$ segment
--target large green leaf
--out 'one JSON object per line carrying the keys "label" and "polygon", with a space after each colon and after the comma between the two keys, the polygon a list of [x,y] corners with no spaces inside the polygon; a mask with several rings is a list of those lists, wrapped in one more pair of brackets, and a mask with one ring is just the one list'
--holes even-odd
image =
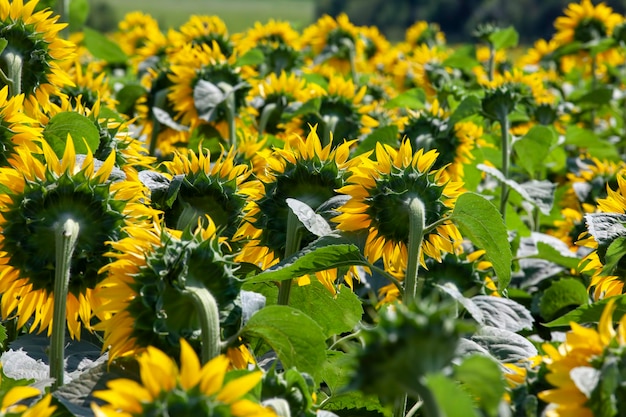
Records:
{"label": "large green leaf", "polygon": [[613,314],[613,319],[618,320],[624,315],[626,314],[626,295],[619,295],[598,300],[592,303],[583,305],[554,320],[553,320],[543,325],[547,327],[554,327],[569,326],[572,321],[580,324],[587,323],[598,323],[606,305],[611,299],[615,299],[615,310]]}
{"label": "large green leaf", "polygon": [[295,367],[298,371],[310,374],[315,380],[319,380],[321,364],[325,361],[326,339],[321,327],[311,318],[300,310],[287,306],[275,305],[266,307],[256,312],[248,321],[241,333],[245,337],[256,337],[260,338],[273,349],[285,368]]}
{"label": "large green leaf", "polygon": [[89,14],[89,4],[88,0],[71,0],[69,6],[69,29],[72,33],[81,29],[85,23]]}
{"label": "large green leaf", "polygon": [[564,309],[572,309],[589,303],[589,298],[586,286],[582,284],[579,280],[572,278],[565,278],[553,282],[542,294],[539,304],[540,315],[546,320],[552,320],[563,314]]}
{"label": "large green leaf", "polygon": [[464,98],[461,102],[456,108],[450,117],[449,122],[452,126],[457,123],[468,117],[478,114],[481,108],[481,100],[477,96],[471,95]]}
{"label": "large green leaf", "polygon": [[593,131],[574,125],[567,126],[565,137],[565,145],[574,145],[586,150],[589,155],[601,159],[607,159],[615,161],[621,160],[619,153],[614,144],[609,141],[601,139]]}
{"label": "large green leaf", "polygon": [[345,238],[332,234],[318,239],[299,252],[261,273],[249,279],[247,282],[252,283],[275,281],[281,281],[298,277],[338,267],[357,265],[369,265],[369,262],[365,259],[356,245],[348,242]]}
{"label": "large green leaf", "polygon": [[498,408],[501,400],[505,392],[505,382],[499,364],[493,360],[486,356],[477,354],[465,358],[461,364],[455,367],[454,372],[455,378],[461,383],[463,388],[475,398],[480,406],[489,416],[496,417],[498,414]]}
{"label": "large green leaf", "polygon": [[500,29],[489,35],[489,39],[493,45],[496,50],[515,47],[518,43],[519,35],[513,26],[511,26],[504,29]]}
{"label": "large green leaf", "polygon": [[123,64],[127,62],[128,58],[120,46],[104,35],[95,30],[86,27],[83,28],[84,40],[85,45],[91,54],[97,58],[106,61],[110,64]]}
{"label": "large green leaf", "polygon": [[486,251],[485,256],[492,264],[497,277],[498,286],[500,290],[508,287],[511,277],[512,254],[505,225],[499,212],[493,204],[478,194],[467,192],[458,197],[451,218],[458,228],[463,236],[469,239],[478,247]]}
{"label": "large green leaf", "polygon": [[458,383],[442,374],[434,374],[426,376],[426,388],[429,389],[441,413],[437,415],[449,417],[478,417],[479,415],[474,407],[474,403],[468,393],[463,390]]}
{"label": "large green leaf", "polygon": [[392,146],[396,146],[399,140],[398,135],[398,127],[394,125],[390,125],[377,128],[360,142],[355,150],[354,155],[358,155],[375,149],[377,143],[386,144]]}
{"label": "large green leaf", "polygon": [[318,281],[314,279],[309,285],[297,286],[293,286],[290,293],[289,303],[291,307],[301,310],[318,323],[322,329],[327,338],[336,335],[353,330],[361,318],[363,313],[362,305],[358,297],[347,286],[342,286],[335,296]]}
{"label": "large green leaf", "polygon": [[403,108],[417,110],[424,109],[426,101],[426,95],[423,89],[419,88],[413,88],[402,93],[388,101],[384,106],[384,107],[388,109]]}
{"label": "large green leaf", "polygon": [[43,134],[45,139],[60,159],[63,155],[67,141],[68,133],[71,137],[77,154],[82,154],[93,153],[98,149],[100,142],[100,135],[98,129],[90,119],[78,113],[72,112],[63,112],[57,114],[50,119],[45,128]]}
{"label": "large green leaf", "polygon": [[552,145],[556,142],[557,136],[554,130],[545,126],[537,125],[532,128],[528,133],[514,143],[513,148],[518,157],[516,162],[522,167],[532,176],[541,171],[545,166],[545,161],[551,150]]}

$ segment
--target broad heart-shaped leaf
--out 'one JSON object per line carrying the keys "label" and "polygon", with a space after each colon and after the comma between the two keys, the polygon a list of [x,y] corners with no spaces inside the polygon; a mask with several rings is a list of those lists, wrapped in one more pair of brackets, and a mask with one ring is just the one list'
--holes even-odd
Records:
{"label": "broad heart-shaped leaf", "polygon": [[614,356],[610,356],[604,360],[604,362],[601,367],[597,385],[591,394],[589,404],[594,417],[610,417],[619,415],[617,402],[620,397],[615,395],[618,388],[621,384],[621,362],[619,357]]}
{"label": "broad heart-shaped leaf", "polygon": [[305,275],[338,267],[357,265],[370,265],[368,261],[364,258],[357,246],[340,235],[330,234],[316,240],[300,251],[263,272],[246,281],[252,283],[275,281],[281,281],[298,277]]}
{"label": "broad heart-shaped leaf", "polygon": [[601,371],[589,366],[581,366],[571,369],[569,375],[572,380],[575,384],[579,391],[581,391],[588,398],[590,398],[592,394],[600,380],[601,375]]}
{"label": "broad heart-shaped leaf", "polygon": [[105,61],[111,64],[124,64],[128,61],[128,57],[119,46],[114,42],[99,32],[84,26],[83,30],[84,38],[84,43],[86,47],[93,56],[97,58]]}
{"label": "broad heart-shaped leaf", "polygon": [[544,291],[540,298],[539,307],[540,313],[543,319],[547,321],[552,320],[563,314],[564,310],[568,309],[571,310],[579,306],[584,305],[589,303],[589,297],[586,286],[582,284],[579,280],[572,278],[565,278],[552,282],[550,286]]}
{"label": "broad heart-shaped leaf", "polygon": [[262,51],[258,48],[253,48],[245,53],[244,55],[239,57],[236,61],[235,65],[237,66],[254,65],[258,65],[264,62],[265,56]]}
{"label": "broad heart-shaped leaf", "polygon": [[480,408],[484,410],[489,416],[496,417],[498,414],[498,407],[505,392],[505,383],[502,372],[498,363],[487,356],[475,354],[468,357],[464,358],[460,365],[454,367],[454,376],[479,404]]}
{"label": "broad heart-shaped leaf", "polygon": [[318,214],[309,206],[305,203],[293,198],[287,198],[286,201],[287,205],[306,229],[315,236],[320,237],[330,234],[332,230],[329,224],[322,216]]}
{"label": "broad heart-shaped leaf", "polygon": [[143,86],[139,84],[127,84],[119,90],[116,94],[116,99],[118,103],[115,109],[120,113],[126,114],[128,116],[132,116],[134,107],[138,99],[145,95],[147,93],[147,89]]}
{"label": "broad heart-shaped leaf", "polygon": [[517,164],[521,166],[532,176],[541,171],[545,166],[545,161],[551,150],[552,145],[556,142],[557,138],[556,132],[552,129],[541,125],[536,125],[532,129],[521,138],[513,143],[513,148],[518,157]]}
{"label": "broad heart-shaped leaf", "polygon": [[388,125],[376,129],[362,140],[358,145],[354,152],[354,155],[359,155],[375,149],[377,143],[390,145],[393,146],[397,145],[398,141],[398,127],[394,125]]}
{"label": "broad heart-shaped leaf", "polygon": [[480,111],[481,107],[481,101],[478,97],[473,95],[469,95],[463,99],[455,109],[450,117],[449,122],[452,126],[457,123],[468,117],[472,116],[476,114]]}
{"label": "broad heart-shaped leaf", "polygon": [[616,161],[621,160],[619,152],[617,150],[615,145],[609,141],[600,138],[597,134],[592,131],[572,124],[566,128],[565,141],[564,145],[572,145],[584,148],[591,157],[595,157],[602,160],[605,159]]}
{"label": "broad heart-shaped leaf", "polygon": [[440,415],[448,417],[478,417],[479,415],[469,394],[460,387],[459,384],[441,373],[426,375],[426,389],[430,390],[432,396],[441,413],[432,415]]}
{"label": "broad heart-shaped leaf", "polygon": [[620,274],[620,271],[617,270],[621,260],[626,254],[626,237],[623,236],[616,239],[610,244],[606,250],[606,252],[602,258],[604,265],[602,268],[602,275],[613,275]]}
{"label": "broad heart-shaped leaf", "polygon": [[320,368],[326,357],[326,337],[318,324],[311,318],[297,309],[287,306],[276,305],[265,307],[255,313],[241,331],[243,337],[259,337],[274,350],[285,368],[295,367],[298,371],[310,374],[315,380],[319,382]]}
{"label": "broad heart-shaped leaf", "polygon": [[578,104],[586,104],[592,106],[599,106],[607,104],[611,101],[613,96],[613,92],[611,88],[607,87],[602,87],[588,92],[579,98],[575,102]]}
{"label": "broad heart-shaped leaf", "polygon": [[507,330],[489,326],[484,326],[476,333],[470,337],[470,340],[476,343],[486,350],[494,357],[500,361],[507,363],[513,363],[527,359],[538,354],[538,352],[534,345],[526,338],[516,333]]}
{"label": "broad heart-shaped leaf", "polygon": [[419,110],[425,108],[426,99],[426,95],[423,89],[419,88],[413,88],[402,93],[387,102],[384,106],[386,109],[405,108],[415,110]]}
{"label": "broad heart-shaped leaf", "polygon": [[347,391],[333,395],[328,398],[324,399],[323,403],[320,407],[324,410],[328,410],[340,412],[342,416],[385,417],[392,417],[392,410],[383,406],[376,395],[366,395],[360,391]]}
{"label": "broad heart-shaped leaf", "polygon": [[555,237],[542,233],[532,232],[530,236],[521,238],[519,248],[517,252],[517,257],[522,259],[525,258],[533,258],[545,260],[569,269],[576,269],[581,259],[572,252],[567,244]]}
{"label": "broad heart-shaped leaf", "polygon": [[603,248],[605,249],[617,239],[626,236],[626,215],[618,213],[589,213],[585,215],[585,219],[588,231],[598,244],[599,248]]}
{"label": "broad heart-shaped leaf", "polygon": [[69,134],[71,137],[77,154],[82,154],[93,153],[98,149],[100,142],[99,130],[90,119],[76,112],[63,112],[57,114],[51,118],[44,129],[43,134],[45,139],[60,159],[63,155]]}
{"label": "broad heart-shaped leaf", "polygon": [[0,53],[2,53],[8,44],[8,40],[4,38],[0,38]]}
{"label": "broad heart-shaped leaf", "polygon": [[71,0],[69,7],[69,30],[73,32],[80,30],[83,26],[89,14],[89,4],[88,0]]}
{"label": "broad heart-shaped leaf", "polygon": [[517,32],[514,27],[511,26],[504,29],[500,29],[489,35],[489,39],[493,45],[496,50],[514,47],[518,45],[519,36]]}
{"label": "broad heart-shaped leaf", "polygon": [[452,214],[451,219],[457,226],[463,236],[469,239],[478,247],[486,251],[485,256],[491,263],[496,274],[499,289],[503,290],[508,286],[511,276],[512,255],[506,228],[499,212],[493,204],[478,194],[467,192],[458,197]]}
{"label": "broad heart-shaped leaf", "polygon": [[322,329],[327,338],[346,332],[352,331],[355,327],[361,318],[363,313],[363,307],[358,297],[347,287],[343,285],[335,296],[322,284],[318,280],[312,279],[311,284],[300,286],[293,285],[290,293],[289,304],[292,307],[302,311],[314,320]]}
{"label": "broad heart-shaped leaf", "polygon": [[470,299],[476,306],[482,310],[485,325],[507,330],[513,332],[517,332],[526,329],[532,330],[534,321],[530,312],[526,307],[511,299],[500,297],[478,295]]}
{"label": "broad heart-shaped leaf", "polygon": [[443,67],[450,67],[462,70],[467,72],[471,72],[473,68],[480,64],[476,59],[476,46],[469,44],[465,45],[462,45],[454,49],[451,55],[446,58],[443,62]]}
{"label": "broad heart-shaped leaf", "polygon": [[543,325],[547,327],[556,327],[569,326],[572,321],[579,324],[588,323],[595,323],[599,322],[602,313],[606,305],[611,299],[615,299],[615,310],[613,314],[614,321],[619,319],[626,314],[626,295],[616,295],[618,296],[609,297],[595,301],[595,302],[581,306],[556,319]]}
{"label": "broad heart-shaped leaf", "polygon": [[465,297],[458,289],[453,283],[446,283],[442,285],[436,283],[436,287],[437,287],[449,295],[462,305],[465,309],[472,317],[475,321],[481,325],[483,325],[485,321],[484,315],[482,310],[470,299]]}

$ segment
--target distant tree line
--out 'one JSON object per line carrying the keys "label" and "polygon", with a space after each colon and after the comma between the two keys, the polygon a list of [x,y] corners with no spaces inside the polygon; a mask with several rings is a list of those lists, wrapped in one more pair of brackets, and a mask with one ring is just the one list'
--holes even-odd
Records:
{"label": "distant tree line", "polygon": [[[520,35],[520,41],[529,44],[540,38],[548,39],[554,34],[554,20],[563,14],[564,10],[571,1],[565,0],[397,0],[316,0],[316,18],[328,14],[334,17],[343,12],[347,13],[351,22],[357,25],[376,26],[391,40],[400,40],[404,38],[405,30],[417,21],[422,20],[439,24],[449,42],[466,42],[472,40],[472,33],[479,23],[494,23],[502,27],[513,25]],[[603,1],[617,13],[626,13],[626,0]],[[600,3],[594,0],[593,4]]]}

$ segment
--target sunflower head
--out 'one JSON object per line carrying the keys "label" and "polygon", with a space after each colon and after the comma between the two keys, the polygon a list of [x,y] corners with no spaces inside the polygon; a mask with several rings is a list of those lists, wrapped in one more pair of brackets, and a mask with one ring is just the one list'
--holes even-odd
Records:
{"label": "sunflower head", "polygon": [[614,13],[612,8],[603,3],[594,6],[591,0],[583,0],[579,3],[570,3],[564,11],[565,16],[561,16],[556,19],[554,24],[556,31],[554,38],[560,45],[565,45],[572,42],[579,42],[582,44],[588,44],[611,36],[615,26],[623,22],[624,18],[620,14]]}
{"label": "sunflower head", "polygon": [[107,278],[98,286],[98,293],[107,302],[95,313],[104,320],[96,326],[105,332],[105,346],[110,346],[110,359],[143,350],[148,346],[155,346],[171,355],[177,355],[180,348],[179,341],[183,337],[199,350],[200,338],[200,313],[191,307],[194,299],[187,289],[188,284],[208,289],[219,305],[222,336],[227,337],[238,328],[241,310],[237,301],[240,283],[233,275],[233,264],[222,252],[214,224],[208,220],[208,227],[197,227],[193,233],[188,229],[181,231],[165,229],[156,224],[149,230],[132,227],[126,229],[129,236],[111,244],[114,250],[109,255],[116,259],[102,269],[108,273]]}
{"label": "sunflower head", "polygon": [[176,31],[171,31],[168,33],[169,43],[172,49],[180,49],[185,45],[189,45],[202,48],[206,47],[214,50],[222,54],[226,57],[230,57],[233,53],[234,49],[233,43],[228,33],[226,25],[222,19],[214,15],[210,16],[204,15],[193,15]]}
{"label": "sunflower head", "polygon": [[42,129],[35,119],[28,117],[23,111],[24,95],[20,95],[12,97],[8,97],[9,89],[6,85],[0,91],[0,166],[9,166],[9,160],[16,152],[16,147],[21,146],[33,151],[37,151],[39,142],[43,140]]}
{"label": "sunflower head", "polygon": [[446,44],[445,34],[440,29],[439,25],[435,23],[423,21],[418,21],[407,29],[405,35],[405,41],[410,45],[414,47],[417,46],[426,45],[431,48],[437,46],[442,46]]}
{"label": "sunflower head", "polygon": [[228,375],[229,359],[221,354],[202,366],[193,348],[182,338],[181,341],[180,365],[166,353],[154,347],[150,347],[138,357],[140,382],[129,379],[116,379],[108,382],[106,390],[98,391],[93,395],[106,403],[102,407],[94,404],[92,407],[97,416],[145,416],[154,415],[207,416],[211,415],[243,417],[252,415],[262,417],[276,417],[275,413],[268,408],[263,407],[250,391],[261,382],[262,371],[240,372],[235,376]]}

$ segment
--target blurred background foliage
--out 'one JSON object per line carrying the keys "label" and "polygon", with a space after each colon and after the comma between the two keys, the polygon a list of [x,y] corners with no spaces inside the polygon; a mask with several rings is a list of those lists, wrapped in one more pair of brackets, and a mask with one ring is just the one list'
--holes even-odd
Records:
{"label": "blurred background foliage", "polygon": [[[553,23],[571,1],[565,0],[350,0],[178,0],[89,0],[90,12],[87,25],[103,32],[113,31],[127,12],[137,10],[151,14],[160,24],[163,30],[181,25],[192,14],[214,14],[223,19],[231,32],[244,31],[256,21],[264,23],[270,18],[291,21],[296,29],[301,29],[326,13],[334,17],[343,12],[347,13],[351,21],[356,25],[377,26],[392,42],[403,39],[406,29],[417,21],[422,20],[439,24],[451,44],[472,41],[472,33],[479,23],[495,23],[501,27],[512,25],[519,32],[521,44],[530,44],[538,38],[550,38],[554,32]],[[608,0],[603,2],[619,13],[626,13],[626,0]]]}

